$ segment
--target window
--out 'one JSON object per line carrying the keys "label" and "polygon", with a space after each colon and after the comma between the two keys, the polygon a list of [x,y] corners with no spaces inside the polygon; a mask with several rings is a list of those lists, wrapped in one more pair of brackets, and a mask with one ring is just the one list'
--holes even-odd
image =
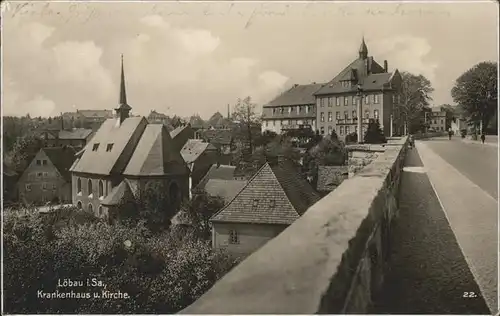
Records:
{"label": "window", "polygon": [[81,210],[82,208],[82,203],[83,202],[79,201],[77,203],[77,208]]}
{"label": "window", "polygon": [[354,126],[354,133],[357,133],[358,129],[357,130],[357,126]]}
{"label": "window", "polygon": [[357,114],[356,111],[352,111],[352,118],[355,119],[357,118]]}
{"label": "window", "polygon": [[336,106],[340,106],[340,98],[338,97],[336,97]]}
{"label": "window", "polygon": [[98,188],[99,197],[103,197],[104,195],[104,187],[103,182],[104,181],[100,180],[99,179]]}
{"label": "window", "polygon": [[310,112],[310,106],[306,106],[306,114]]}
{"label": "window", "polygon": [[239,244],[239,238],[238,234],[236,230],[230,230],[229,233],[229,243],[232,244]]}
{"label": "window", "polygon": [[302,107],[301,106],[297,106],[297,112],[296,110],[297,114],[300,114]]}
{"label": "window", "polygon": [[340,135],[344,135],[344,126],[340,126]]}
{"label": "window", "polygon": [[324,112],[321,112],[320,115],[320,121],[323,122],[324,122],[325,118],[324,117]]}
{"label": "window", "polygon": [[350,134],[350,126],[345,126],[345,133],[346,135]]}
{"label": "window", "polygon": [[373,95],[373,102],[374,104],[378,104],[379,102],[379,96],[380,95],[377,94]]}
{"label": "window", "polygon": [[293,107],[288,107],[288,114],[291,114],[292,110],[293,112]]}
{"label": "window", "polygon": [[346,120],[349,119],[348,111],[344,111],[344,117]]}
{"label": "window", "polygon": [[328,112],[328,121],[331,122],[332,122],[333,118],[332,120],[332,112]]}
{"label": "window", "polygon": [[441,124],[444,124],[444,120],[441,120]]}
{"label": "window", "polygon": [[276,120],[273,120],[272,123],[273,126],[277,125],[276,124]]}
{"label": "window", "polygon": [[269,206],[270,208],[274,208],[276,204],[276,201],[274,200],[270,200]]}
{"label": "window", "polygon": [[90,178],[88,181],[88,195],[91,195],[93,193],[92,182]]}
{"label": "window", "polygon": [[352,105],[357,105],[357,97],[356,96],[352,96]]}
{"label": "window", "polygon": [[268,127],[268,124],[269,126],[267,119],[265,122],[265,126]]}
{"label": "window", "polygon": [[252,205],[255,209],[258,205],[259,200],[258,199],[254,199],[253,201],[253,205]]}
{"label": "window", "polygon": [[30,190],[31,192],[31,184],[26,184],[25,186],[25,190],[29,192]]}
{"label": "window", "polygon": [[323,125],[320,129],[320,133],[323,135],[324,135],[325,131],[324,127]]}
{"label": "window", "polygon": [[365,96],[364,100],[365,98],[365,104],[370,104],[370,101],[369,96]]}
{"label": "window", "polygon": [[48,172],[43,172],[43,176],[46,177],[48,177]]}
{"label": "window", "polygon": [[328,100],[328,106],[331,107],[333,106],[333,97],[329,97]]}
{"label": "window", "polygon": [[280,108],[280,114],[283,114],[284,112],[284,108]]}
{"label": "window", "polygon": [[52,189],[55,190],[57,189],[57,185],[55,184],[53,184]]}
{"label": "window", "polygon": [[339,120],[340,118],[340,111],[337,111],[336,114],[336,119]]}
{"label": "window", "polygon": [[289,120],[284,120],[280,123],[283,125],[288,125],[289,124]]}
{"label": "window", "polygon": [[88,211],[91,213],[93,213],[93,206],[90,202],[88,205]]}
{"label": "window", "polygon": [[47,165],[47,160],[42,160],[42,165]]}
{"label": "window", "polygon": [[100,206],[98,208],[98,216],[101,217],[102,217],[103,213],[103,208],[104,207]]}
{"label": "window", "polygon": [[374,110],[374,117],[375,119],[379,119],[379,111],[378,110]]}
{"label": "window", "polygon": [[273,115],[276,114],[276,108],[274,108],[273,107],[272,112]]}
{"label": "window", "polygon": [[39,166],[41,165],[41,160],[36,160],[36,165],[40,165]]}
{"label": "window", "polygon": [[113,143],[109,143],[111,144],[107,144],[107,146],[106,151],[109,152],[111,151],[113,147]]}
{"label": "window", "polygon": [[328,134],[331,135],[332,133],[333,128],[330,124],[330,126],[328,126]]}
{"label": "window", "polygon": [[43,173],[42,172],[38,172],[37,175],[37,177],[42,177],[43,175]]}
{"label": "window", "polygon": [[81,193],[82,189],[82,187],[81,178],[78,178],[77,181],[77,193]]}
{"label": "window", "polygon": [[42,183],[42,190],[45,190],[43,191],[47,190],[47,183]]}
{"label": "window", "polygon": [[348,97],[346,97],[348,96],[344,97],[344,106],[348,106]]}
{"label": "window", "polygon": [[367,118],[368,119],[370,115],[370,114],[369,110],[366,110],[365,113],[365,118]]}
{"label": "window", "polygon": [[99,147],[99,143],[97,143],[93,144],[92,152],[93,151],[97,151]]}

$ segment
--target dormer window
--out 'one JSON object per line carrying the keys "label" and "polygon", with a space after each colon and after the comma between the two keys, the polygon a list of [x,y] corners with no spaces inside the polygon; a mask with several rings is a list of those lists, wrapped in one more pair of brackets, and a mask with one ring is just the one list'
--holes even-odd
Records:
{"label": "dormer window", "polygon": [[253,206],[255,209],[258,205],[259,199],[254,199],[253,202]]}
{"label": "dormer window", "polygon": [[95,143],[93,146],[92,151],[97,151],[99,147],[99,143]]}
{"label": "dormer window", "polygon": [[274,208],[276,204],[276,201],[274,200],[270,200],[269,206],[270,208]]}
{"label": "dormer window", "polygon": [[107,143],[106,151],[109,152],[112,150],[114,144],[112,143],[108,144]]}

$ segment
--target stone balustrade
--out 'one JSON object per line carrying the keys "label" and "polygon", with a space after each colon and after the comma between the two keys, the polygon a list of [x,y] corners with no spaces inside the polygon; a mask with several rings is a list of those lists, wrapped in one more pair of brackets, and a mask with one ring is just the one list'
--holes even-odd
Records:
{"label": "stone balustrade", "polygon": [[[180,313],[185,314],[310,314],[323,313],[330,314],[367,313],[375,295],[382,285],[390,251],[390,233],[392,221],[398,213],[400,180],[407,148],[407,137],[390,138],[386,145],[353,147],[358,152],[376,152],[377,156],[357,172],[355,176],[346,180],[336,189],[309,208],[305,214],[280,234],[248,257],[228,273],[200,298]],[[419,138],[439,136],[433,135],[419,135]]]}

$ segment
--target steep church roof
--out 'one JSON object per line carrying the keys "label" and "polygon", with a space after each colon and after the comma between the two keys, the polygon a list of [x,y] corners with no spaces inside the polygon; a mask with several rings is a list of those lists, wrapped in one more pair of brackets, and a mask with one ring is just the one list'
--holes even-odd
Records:
{"label": "steep church roof", "polygon": [[165,126],[161,124],[149,124],[144,131],[124,172],[124,175],[139,176],[159,176],[167,174],[175,174],[187,172],[186,166],[180,154],[175,148],[171,137]]}

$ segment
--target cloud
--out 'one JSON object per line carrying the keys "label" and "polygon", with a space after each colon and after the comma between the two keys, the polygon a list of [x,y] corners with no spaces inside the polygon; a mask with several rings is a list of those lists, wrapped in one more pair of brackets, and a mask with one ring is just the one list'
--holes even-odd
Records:
{"label": "cloud", "polygon": [[390,62],[389,67],[391,72],[391,65],[395,65],[401,71],[407,71],[417,75],[421,74],[423,75],[432,82],[435,82],[436,74],[439,64],[428,59],[432,47],[426,38],[410,36],[397,36],[395,37],[385,38],[373,43],[369,48],[373,53],[375,57],[382,56]]}
{"label": "cloud", "polygon": [[26,109],[26,113],[30,112],[28,113],[33,117],[46,116],[53,116],[59,114],[55,110],[57,105],[53,101],[46,98],[42,95],[37,95],[36,97],[21,105],[22,109]]}

